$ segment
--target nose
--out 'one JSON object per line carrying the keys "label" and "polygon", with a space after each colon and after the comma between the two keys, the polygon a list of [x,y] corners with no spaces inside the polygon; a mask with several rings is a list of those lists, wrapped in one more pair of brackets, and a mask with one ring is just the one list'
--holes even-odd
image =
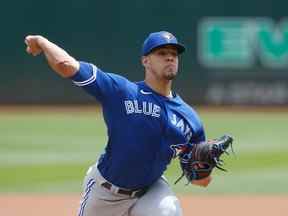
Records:
{"label": "nose", "polygon": [[175,60],[175,56],[174,56],[171,54],[167,54],[167,61],[173,62]]}

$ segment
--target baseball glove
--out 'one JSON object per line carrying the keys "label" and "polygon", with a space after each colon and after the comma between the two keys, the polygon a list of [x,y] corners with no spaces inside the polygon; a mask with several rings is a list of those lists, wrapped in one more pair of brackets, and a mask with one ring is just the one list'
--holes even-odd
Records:
{"label": "baseball glove", "polygon": [[178,156],[180,163],[181,168],[183,172],[181,176],[176,180],[175,185],[179,181],[185,176],[188,181],[187,185],[193,180],[197,180],[205,178],[209,176],[215,167],[223,171],[227,171],[223,167],[223,160],[220,159],[220,157],[224,152],[228,154],[227,150],[230,146],[233,153],[232,143],[234,139],[228,135],[221,136],[223,137],[202,143],[189,145],[184,147],[178,151]]}

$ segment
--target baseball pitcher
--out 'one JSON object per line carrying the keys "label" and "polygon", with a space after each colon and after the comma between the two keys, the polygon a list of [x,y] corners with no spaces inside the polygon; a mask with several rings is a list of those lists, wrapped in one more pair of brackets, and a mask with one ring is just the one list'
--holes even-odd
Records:
{"label": "baseball pitcher", "polygon": [[85,177],[83,187],[83,194],[78,214],[80,216],[182,216],[182,211],[179,201],[171,189],[163,174],[169,164],[173,158],[178,158],[184,175],[191,184],[205,187],[210,183],[212,170],[216,167],[222,169],[220,157],[232,143],[232,137],[225,135],[218,139],[207,141],[203,126],[196,112],[187,104],[181,98],[176,92],[172,91],[172,81],[177,76],[179,57],[186,49],[171,33],[164,31],[150,33],[142,45],[142,62],[145,72],[145,80],[138,82],[132,82],[122,76],[104,71],[91,63],[76,60],[59,47],[42,36],[36,35],[30,35],[25,38],[28,53],[34,56],[43,53],[52,69],[63,77],[71,79],[74,84],[82,88],[98,100],[102,106],[104,119],[107,126],[108,140],[105,150],[94,165],[89,168]]}

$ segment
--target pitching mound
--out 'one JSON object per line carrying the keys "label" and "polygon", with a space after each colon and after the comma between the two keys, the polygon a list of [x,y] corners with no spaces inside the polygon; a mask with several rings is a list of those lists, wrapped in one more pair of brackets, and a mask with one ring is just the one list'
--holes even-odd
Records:
{"label": "pitching mound", "polygon": [[[288,196],[181,196],[180,198],[185,216],[195,215],[208,216],[214,215],[229,216],[253,216],[257,215],[264,216],[286,216],[288,211]],[[0,215],[11,216],[76,216],[80,197],[76,195],[0,195]]]}

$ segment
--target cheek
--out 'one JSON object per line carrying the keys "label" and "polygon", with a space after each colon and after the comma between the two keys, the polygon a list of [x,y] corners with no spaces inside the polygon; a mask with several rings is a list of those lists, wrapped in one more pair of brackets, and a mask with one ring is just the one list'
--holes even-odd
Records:
{"label": "cheek", "polygon": [[157,70],[158,68],[158,70],[161,69],[162,65],[163,65],[160,60],[156,61],[152,61],[150,65],[151,67],[152,68]]}

